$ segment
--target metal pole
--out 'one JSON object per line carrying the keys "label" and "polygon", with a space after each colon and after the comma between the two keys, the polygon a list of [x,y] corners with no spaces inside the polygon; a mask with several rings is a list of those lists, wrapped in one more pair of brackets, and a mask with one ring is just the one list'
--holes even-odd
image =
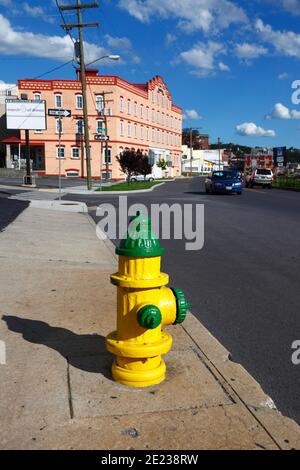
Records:
{"label": "metal pole", "polygon": [[30,155],[30,145],[29,130],[25,130],[26,149],[26,173],[25,184],[31,185],[32,183],[31,178],[31,174]]}
{"label": "metal pole", "polygon": [[61,200],[62,187],[61,183],[61,142],[62,124],[62,117],[60,116],[58,120],[59,124],[59,151],[58,149],[59,155],[59,200]]}
{"label": "metal pole", "polygon": [[220,139],[218,136],[218,142],[219,156],[219,172],[221,168],[221,154],[220,143]]}
{"label": "metal pole", "polygon": [[80,0],[77,0],[77,5],[78,9],[77,11],[79,36],[80,52],[80,60],[81,80],[82,88],[83,104],[84,122],[85,144],[86,157],[87,181],[87,189],[90,190],[92,189],[91,176],[91,170],[90,147],[90,142],[88,122],[88,109],[87,105],[86,82],[86,78],[84,58],[83,32],[82,29],[82,14],[80,6]]}
{"label": "metal pole", "polygon": [[192,177],[193,167],[193,130],[194,129],[190,128],[190,163],[191,175]]}
{"label": "metal pole", "polygon": [[19,170],[21,170],[21,145],[19,142],[18,147],[19,165]]}
{"label": "metal pole", "polygon": [[[108,182],[109,176],[109,171],[108,152],[108,140],[106,140],[105,143],[105,156],[106,174],[106,182]],[[105,93],[103,93],[103,102],[104,116],[105,134],[106,138],[108,136],[108,132],[107,125],[108,125],[106,112],[106,106]]]}
{"label": "metal pole", "polygon": [[100,164],[100,191],[102,191],[102,175],[103,159],[103,144],[101,140],[101,147]]}

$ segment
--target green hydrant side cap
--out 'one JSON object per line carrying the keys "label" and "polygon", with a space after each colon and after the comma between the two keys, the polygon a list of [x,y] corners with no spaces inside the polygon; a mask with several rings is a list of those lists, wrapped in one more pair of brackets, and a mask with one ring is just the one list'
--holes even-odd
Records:
{"label": "green hydrant side cap", "polygon": [[151,224],[151,220],[142,214],[138,213],[131,221],[127,233],[127,237],[122,240],[119,247],[116,250],[116,254],[129,257],[158,257],[163,255],[164,249],[161,245],[159,240],[156,235],[152,231]]}
{"label": "green hydrant side cap", "polygon": [[162,316],[160,310],[157,306],[153,305],[147,305],[139,309],[137,319],[138,317],[138,322],[143,328],[150,329],[154,329],[158,327],[162,321]]}
{"label": "green hydrant side cap", "polygon": [[172,290],[176,298],[177,310],[176,320],[174,324],[178,324],[183,323],[184,319],[185,321],[186,315],[187,313],[190,308],[190,304],[189,303],[186,299],[184,294],[182,290],[177,288],[173,288]]}

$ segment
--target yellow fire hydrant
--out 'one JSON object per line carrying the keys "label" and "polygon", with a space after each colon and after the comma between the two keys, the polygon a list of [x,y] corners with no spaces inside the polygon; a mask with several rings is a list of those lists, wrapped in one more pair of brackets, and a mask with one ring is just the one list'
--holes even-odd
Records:
{"label": "yellow fire hydrant", "polygon": [[169,333],[162,331],[162,326],[180,323],[184,322],[189,306],[181,289],[172,289],[165,287],[169,281],[169,276],[161,272],[161,256],[164,252],[157,237],[152,233],[150,220],[139,213],[131,222],[126,237],[115,251],[119,256],[119,271],[111,276],[111,283],[117,286],[117,330],[106,337],[106,346],[109,352],[113,353],[116,357],[112,367],[112,374],[115,381],[129,386],[146,387],[160,383],[165,379],[166,367],[161,355],[168,353],[172,345],[172,338]]}

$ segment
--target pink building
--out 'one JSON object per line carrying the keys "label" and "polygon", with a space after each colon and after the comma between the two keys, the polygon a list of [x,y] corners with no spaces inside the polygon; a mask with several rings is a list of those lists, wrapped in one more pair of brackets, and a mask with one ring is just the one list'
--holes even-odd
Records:
{"label": "pink building", "polygon": [[[116,158],[125,148],[140,149],[148,153],[154,165],[153,171],[158,177],[163,174],[156,164],[161,158],[168,162],[167,176],[179,176],[181,172],[182,109],[172,103],[172,97],[163,79],[158,75],[145,84],[133,84],[117,76],[101,76],[96,69],[87,69],[87,92],[90,136],[91,144],[91,165],[93,178],[105,177],[106,168],[104,159],[108,158],[110,177],[123,180],[124,176],[120,169]],[[60,158],[62,175],[86,177],[83,139],[84,133],[81,85],[78,72],[77,80],[33,80],[29,79],[19,80],[19,96],[26,95],[28,99],[46,100],[47,108],[64,108],[72,111],[72,118],[63,118],[60,156],[58,139],[59,131],[59,119],[47,116],[47,131],[30,131],[31,153],[34,171],[50,175],[58,175]],[[105,126],[110,140],[106,152],[105,145],[95,139],[95,136],[106,133]],[[21,137],[22,147],[25,142],[25,136],[22,130]]]}

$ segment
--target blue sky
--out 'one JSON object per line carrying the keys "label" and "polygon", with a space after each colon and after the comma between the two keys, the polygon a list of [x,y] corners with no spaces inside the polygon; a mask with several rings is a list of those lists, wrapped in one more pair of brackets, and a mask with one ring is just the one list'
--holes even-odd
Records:
{"label": "blue sky", "polygon": [[[130,81],[141,83],[158,74],[163,76],[169,87],[175,102],[185,110],[185,126],[201,127],[203,132],[209,133],[213,142],[219,137],[225,142],[229,141],[252,146],[300,146],[300,104],[292,104],[292,83],[300,78],[300,0],[254,0],[250,1],[218,0],[102,0],[98,9],[86,10],[84,17],[86,21],[99,21],[100,29],[85,29],[87,62],[108,53],[121,54],[121,63],[100,62],[102,73],[119,75]],[[72,59],[72,43],[59,26],[61,20],[54,0],[45,1],[39,0],[0,0],[0,81],[14,83],[19,78],[33,78]],[[74,78],[74,68],[70,64],[44,78]],[[75,21],[74,14],[65,14],[66,22]],[[70,4],[71,0],[59,1],[59,3]],[[76,31],[71,32],[76,38]]]}

